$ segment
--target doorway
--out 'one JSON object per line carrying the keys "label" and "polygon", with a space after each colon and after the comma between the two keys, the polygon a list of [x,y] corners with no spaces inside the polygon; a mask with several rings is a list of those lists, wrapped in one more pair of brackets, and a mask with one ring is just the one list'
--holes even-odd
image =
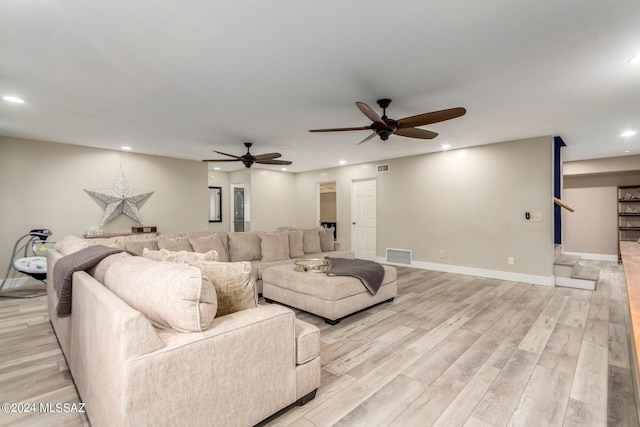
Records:
{"label": "doorway", "polygon": [[241,232],[245,231],[245,189],[243,184],[231,184],[231,216],[232,220],[231,225],[231,231],[237,232]]}
{"label": "doorway", "polygon": [[336,184],[334,180],[333,182],[318,183],[319,211],[319,221],[320,225],[326,228],[334,227],[334,241],[337,237],[337,213],[336,190]]}
{"label": "doorway", "polygon": [[352,237],[351,242],[352,248],[357,259],[375,260],[376,256],[377,204],[377,182],[375,178],[373,179],[352,181],[352,201],[351,205],[352,231]]}

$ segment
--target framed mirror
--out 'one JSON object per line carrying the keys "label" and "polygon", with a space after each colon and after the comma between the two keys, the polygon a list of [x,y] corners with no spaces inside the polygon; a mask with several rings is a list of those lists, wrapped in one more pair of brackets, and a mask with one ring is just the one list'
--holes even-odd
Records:
{"label": "framed mirror", "polygon": [[222,218],[221,214],[222,210],[221,208],[222,196],[222,187],[211,187],[210,185],[209,190],[209,222],[222,222]]}

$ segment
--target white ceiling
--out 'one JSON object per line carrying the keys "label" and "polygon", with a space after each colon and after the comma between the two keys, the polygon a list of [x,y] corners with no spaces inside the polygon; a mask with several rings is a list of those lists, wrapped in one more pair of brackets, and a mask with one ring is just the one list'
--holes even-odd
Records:
{"label": "white ceiling", "polygon": [[[254,141],[253,154],[280,151],[283,159],[292,160],[291,172],[337,166],[339,160],[356,163],[437,151],[444,142],[456,148],[544,135],[559,135],[566,141],[565,161],[640,153],[640,134],[626,139],[618,135],[626,129],[640,130],[640,66],[627,62],[640,52],[640,0],[484,0],[399,1],[331,0],[319,2],[280,0],[265,1],[71,0],[7,0],[0,2],[0,94],[23,97],[25,104],[0,103],[0,134],[111,149],[129,144],[135,152],[189,159],[216,158],[212,149],[239,155],[244,154],[243,141]],[[464,117],[424,127],[441,134],[432,141],[392,136],[385,144],[377,138],[357,147],[368,131],[312,134],[307,129],[367,125],[371,122],[353,104],[362,100],[379,112],[375,100],[385,97],[394,99],[386,114],[395,119],[460,105],[468,109]],[[239,163],[217,164],[226,170],[244,167]]]}

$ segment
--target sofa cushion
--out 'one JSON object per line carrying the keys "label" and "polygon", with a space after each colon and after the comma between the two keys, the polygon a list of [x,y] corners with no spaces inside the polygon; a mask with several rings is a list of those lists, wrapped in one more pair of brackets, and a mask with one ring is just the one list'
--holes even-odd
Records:
{"label": "sofa cushion", "polygon": [[289,244],[289,255],[291,259],[296,257],[303,256],[304,254],[303,238],[304,232],[298,229],[298,230],[288,230]]}
{"label": "sofa cushion", "polygon": [[158,262],[142,257],[127,257],[112,264],[105,273],[105,286],[130,306],[143,314],[156,326],[162,328],[170,328],[184,332],[206,330],[214,320],[217,309],[217,298],[215,289],[207,278],[203,278],[201,271],[197,268],[182,263]]}
{"label": "sofa cushion", "polygon": [[234,262],[258,260],[262,259],[261,248],[261,243],[260,234],[256,232],[228,232],[230,261]]}
{"label": "sofa cushion", "polygon": [[88,240],[79,237],[74,235],[68,235],[59,240],[56,244],[56,249],[64,256],[76,252],[89,246]]}
{"label": "sofa cushion", "polygon": [[229,255],[225,241],[227,238],[226,234],[215,233],[206,236],[198,237],[190,237],[189,239],[194,251],[203,253],[215,250],[218,255],[218,261],[225,262],[230,261]]}
{"label": "sofa cushion", "polygon": [[208,278],[215,288],[218,300],[218,307],[217,316],[221,316],[257,306],[257,293],[255,281],[255,277],[252,273],[252,267],[250,262],[225,262],[185,261],[189,264],[198,268],[202,271],[202,276]]}
{"label": "sofa cushion", "polygon": [[217,252],[214,250],[204,253],[184,251],[170,251],[166,249],[161,249],[157,251],[148,250],[148,249],[144,247],[142,256],[156,261],[179,262],[184,262],[188,260],[199,261],[217,261]]}
{"label": "sofa cushion", "polygon": [[334,250],[334,234],[335,227],[326,228],[321,226],[320,233],[320,244],[322,252],[328,252]]}
{"label": "sofa cushion", "polygon": [[314,254],[322,252],[321,248],[320,239],[320,229],[323,227],[315,227],[303,229],[303,249],[305,254]]}
{"label": "sofa cushion", "polygon": [[276,261],[285,260],[290,258],[289,251],[289,237],[288,232],[284,231],[280,232],[260,232],[261,244],[262,261]]}
{"label": "sofa cushion", "polygon": [[190,243],[188,237],[178,237],[174,238],[158,237],[158,245],[159,249],[165,249],[176,252],[179,251],[193,251],[192,245]]}
{"label": "sofa cushion", "polygon": [[88,270],[87,269],[87,273],[89,274],[102,284],[104,284],[105,280],[106,271],[116,262],[123,258],[132,256],[127,252],[120,252],[108,256],[103,259],[96,265]]}
{"label": "sofa cushion", "polygon": [[142,256],[143,249],[146,248],[152,250],[157,250],[159,249],[158,245],[158,241],[157,237],[152,239],[123,241],[122,243],[125,249],[139,256]]}

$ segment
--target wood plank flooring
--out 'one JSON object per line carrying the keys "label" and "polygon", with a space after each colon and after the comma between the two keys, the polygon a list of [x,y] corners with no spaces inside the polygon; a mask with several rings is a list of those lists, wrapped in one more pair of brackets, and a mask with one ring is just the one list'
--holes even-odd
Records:
{"label": "wood plank flooring", "polygon": [[[315,399],[303,407],[291,406],[263,422],[262,426],[502,426],[638,426],[629,357],[629,312],[624,277],[617,264],[599,263],[602,269],[596,291],[546,287],[402,267],[398,268],[398,296],[393,303],[386,303],[356,314],[331,327],[309,313],[297,312],[298,317],[317,325],[322,331],[322,384]],[[0,402],[73,403],[80,402],[48,320],[45,297],[28,300],[0,299]],[[0,425],[54,425],[77,426],[89,425],[84,413],[36,413],[0,413]]]}

